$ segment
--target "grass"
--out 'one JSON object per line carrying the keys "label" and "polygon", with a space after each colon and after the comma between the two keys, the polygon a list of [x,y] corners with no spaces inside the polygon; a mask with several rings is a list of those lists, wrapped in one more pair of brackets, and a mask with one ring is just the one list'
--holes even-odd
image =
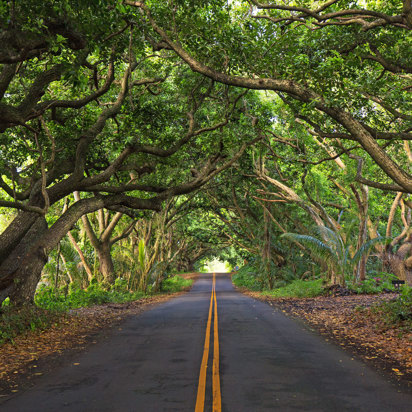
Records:
{"label": "grass", "polygon": [[321,295],[324,293],[323,285],[323,281],[321,279],[309,281],[307,280],[294,280],[289,284],[283,287],[278,288],[271,290],[266,290],[261,293],[264,295],[275,297],[280,297],[284,298],[289,297],[295,297],[300,298],[309,297],[313,297]]}
{"label": "grass", "polygon": [[194,280],[190,279],[184,279],[183,277],[176,275],[177,276],[170,277],[164,280],[162,284],[162,292],[172,293],[173,292],[178,292],[186,289],[192,286]]}
{"label": "grass", "polygon": [[[9,304],[7,300],[0,309],[0,344],[10,341],[13,342],[14,338],[29,331],[41,331],[46,329],[60,320],[68,310],[83,307],[108,303],[122,303],[139,300],[148,295],[141,292],[132,292],[127,290],[127,282],[119,277],[110,289],[103,288],[100,284],[95,281],[86,289],[79,289],[74,286],[64,287],[56,291],[53,287],[41,286],[36,293],[35,298],[35,305],[29,305],[18,308]],[[171,293],[181,291],[186,289],[192,285],[193,280],[185,279],[180,276],[173,276],[164,280],[161,293]]]}

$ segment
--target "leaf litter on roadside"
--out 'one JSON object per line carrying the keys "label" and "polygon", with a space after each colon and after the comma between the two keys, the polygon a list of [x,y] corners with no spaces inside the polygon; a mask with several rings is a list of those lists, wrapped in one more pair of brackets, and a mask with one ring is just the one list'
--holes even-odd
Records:
{"label": "leaf litter on roadside", "polygon": [[[34,331],[18,336],[11,342],[7,342],[0,346],[0,391],[5,392],[1,396],[18,392],[19,384],[23,380],[27,386],[27,380],[43,375],[43,372],[37,370],[37,363],[51,356],[58,355],[69,349],[83,349],[86,344],[96,343],[92,336],[102,329],[108,328],[130,315],[138,314],[145,310],[149,305],[163,302],[183,292],[158,295],[123,304],[111,304],[99,305],[72,310],[65,314],[49,328],[43,331]],[[79,365],[76,361],[73,365]]]}
{"label": "leaf litter on roadside", "polygon": [[333,340],[343,347],[356,353],[368,362],[373,363],[376,367],[388,371],[408,385],[412,385],[412,330],[399,328],[399,325],[385,326],[379,320],[379,315],[372,310],[375,305],[383,301],[393,300],[397,294],[339,296],[335,297],[297,298],[276,298],[264,296],[257,292],[244,291],[242,292],[265,302],[287,314],[304,320],[311,326],[316,328],[322,335]]}

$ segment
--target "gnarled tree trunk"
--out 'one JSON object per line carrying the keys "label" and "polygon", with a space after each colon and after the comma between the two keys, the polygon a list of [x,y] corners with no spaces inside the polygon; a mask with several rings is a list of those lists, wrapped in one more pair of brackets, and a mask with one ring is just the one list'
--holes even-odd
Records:
{"label": "gnarled tree trunk", "polygon": [[[38,241],[46,232],[48,228],[47,223],[44,217],[38,217],[33,221],[33,216],[29,215],[25,221],[23,214],[28,214],[23,212],[16,218],[18,226],[21,223],[25,229],[31,223],[30,228],[25,233],[21,233],[19,242],[15,245],[6,243],[3,250],[8,250],[11,252],[1,261],[0,268],[0,303],[7,297],[10,297],[12,302],[18,304],[31,303],[43,268],[47,260],[47,252]],[[9,226],[14,226],[13,223]]]}

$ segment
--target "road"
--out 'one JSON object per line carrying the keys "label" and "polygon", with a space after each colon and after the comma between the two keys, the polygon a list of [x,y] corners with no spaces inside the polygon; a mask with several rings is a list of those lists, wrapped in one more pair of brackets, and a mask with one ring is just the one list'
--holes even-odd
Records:
{"label": "road", "polygon": [[368,367],[340,349],[268,305],[245,296],[235,291],[227,274],[217,274],[214,285],[213,274],[200,276],[190,292],[151,309],[126,321],[102,340],[57,369],[38,379],[34,387],[0,404],[0,410],[9,412],[86,411],[215,411],[241,412],[282,411],[412,411],[412,394],[400,390]]}

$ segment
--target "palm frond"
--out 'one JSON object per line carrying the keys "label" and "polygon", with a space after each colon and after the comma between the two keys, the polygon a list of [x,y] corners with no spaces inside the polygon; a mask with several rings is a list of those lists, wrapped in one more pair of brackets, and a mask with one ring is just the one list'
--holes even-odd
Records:
{"label": "palm frond", "polygon": [[80,258],[77,252],[72,245],[67,239],[63,239],[60,244],[61,250],[60,248],[60,253],[62,253],[67,261],[67,262],[71,262],[75,264],[77,264],[80,262]]}
{"label": "palm frond", "polygon": [[280,238],[285,238],[292,241],[296,241],[300,243],[304,246],[308,248],[311,253],[317,258],[325,262],[333,265],[337,265],[338,261],[337,256],[333,248],[326,243],[312,236],[299,234],[295,233],[284,233]]}
{"label": "palm frond", "polygon": [[138,247],[138,253],[139,261],[142,272],[144,272],[145,269],[146,257],[145,243],[143,239],[142,238],[139,242]]}
{"label": "palm frond", "polygon": [[363,255],[367,254],[371,249],[373,246],[379,243],[389,244],[392,240],[394,238],[390,237],[376,237],[378,238],[371,239],[363,244],[359,249],[351,260],[352,263],[354,264],[358,263],[361,259]]}
{"label": "palm frond", "polygon": [[341,260],[344,258],[345,252],[345,245],[342,238],[340,234],[333,230],[325,226],[318,225],[317,231],[324,240],[326,244],[327,244],[337,253]]}

